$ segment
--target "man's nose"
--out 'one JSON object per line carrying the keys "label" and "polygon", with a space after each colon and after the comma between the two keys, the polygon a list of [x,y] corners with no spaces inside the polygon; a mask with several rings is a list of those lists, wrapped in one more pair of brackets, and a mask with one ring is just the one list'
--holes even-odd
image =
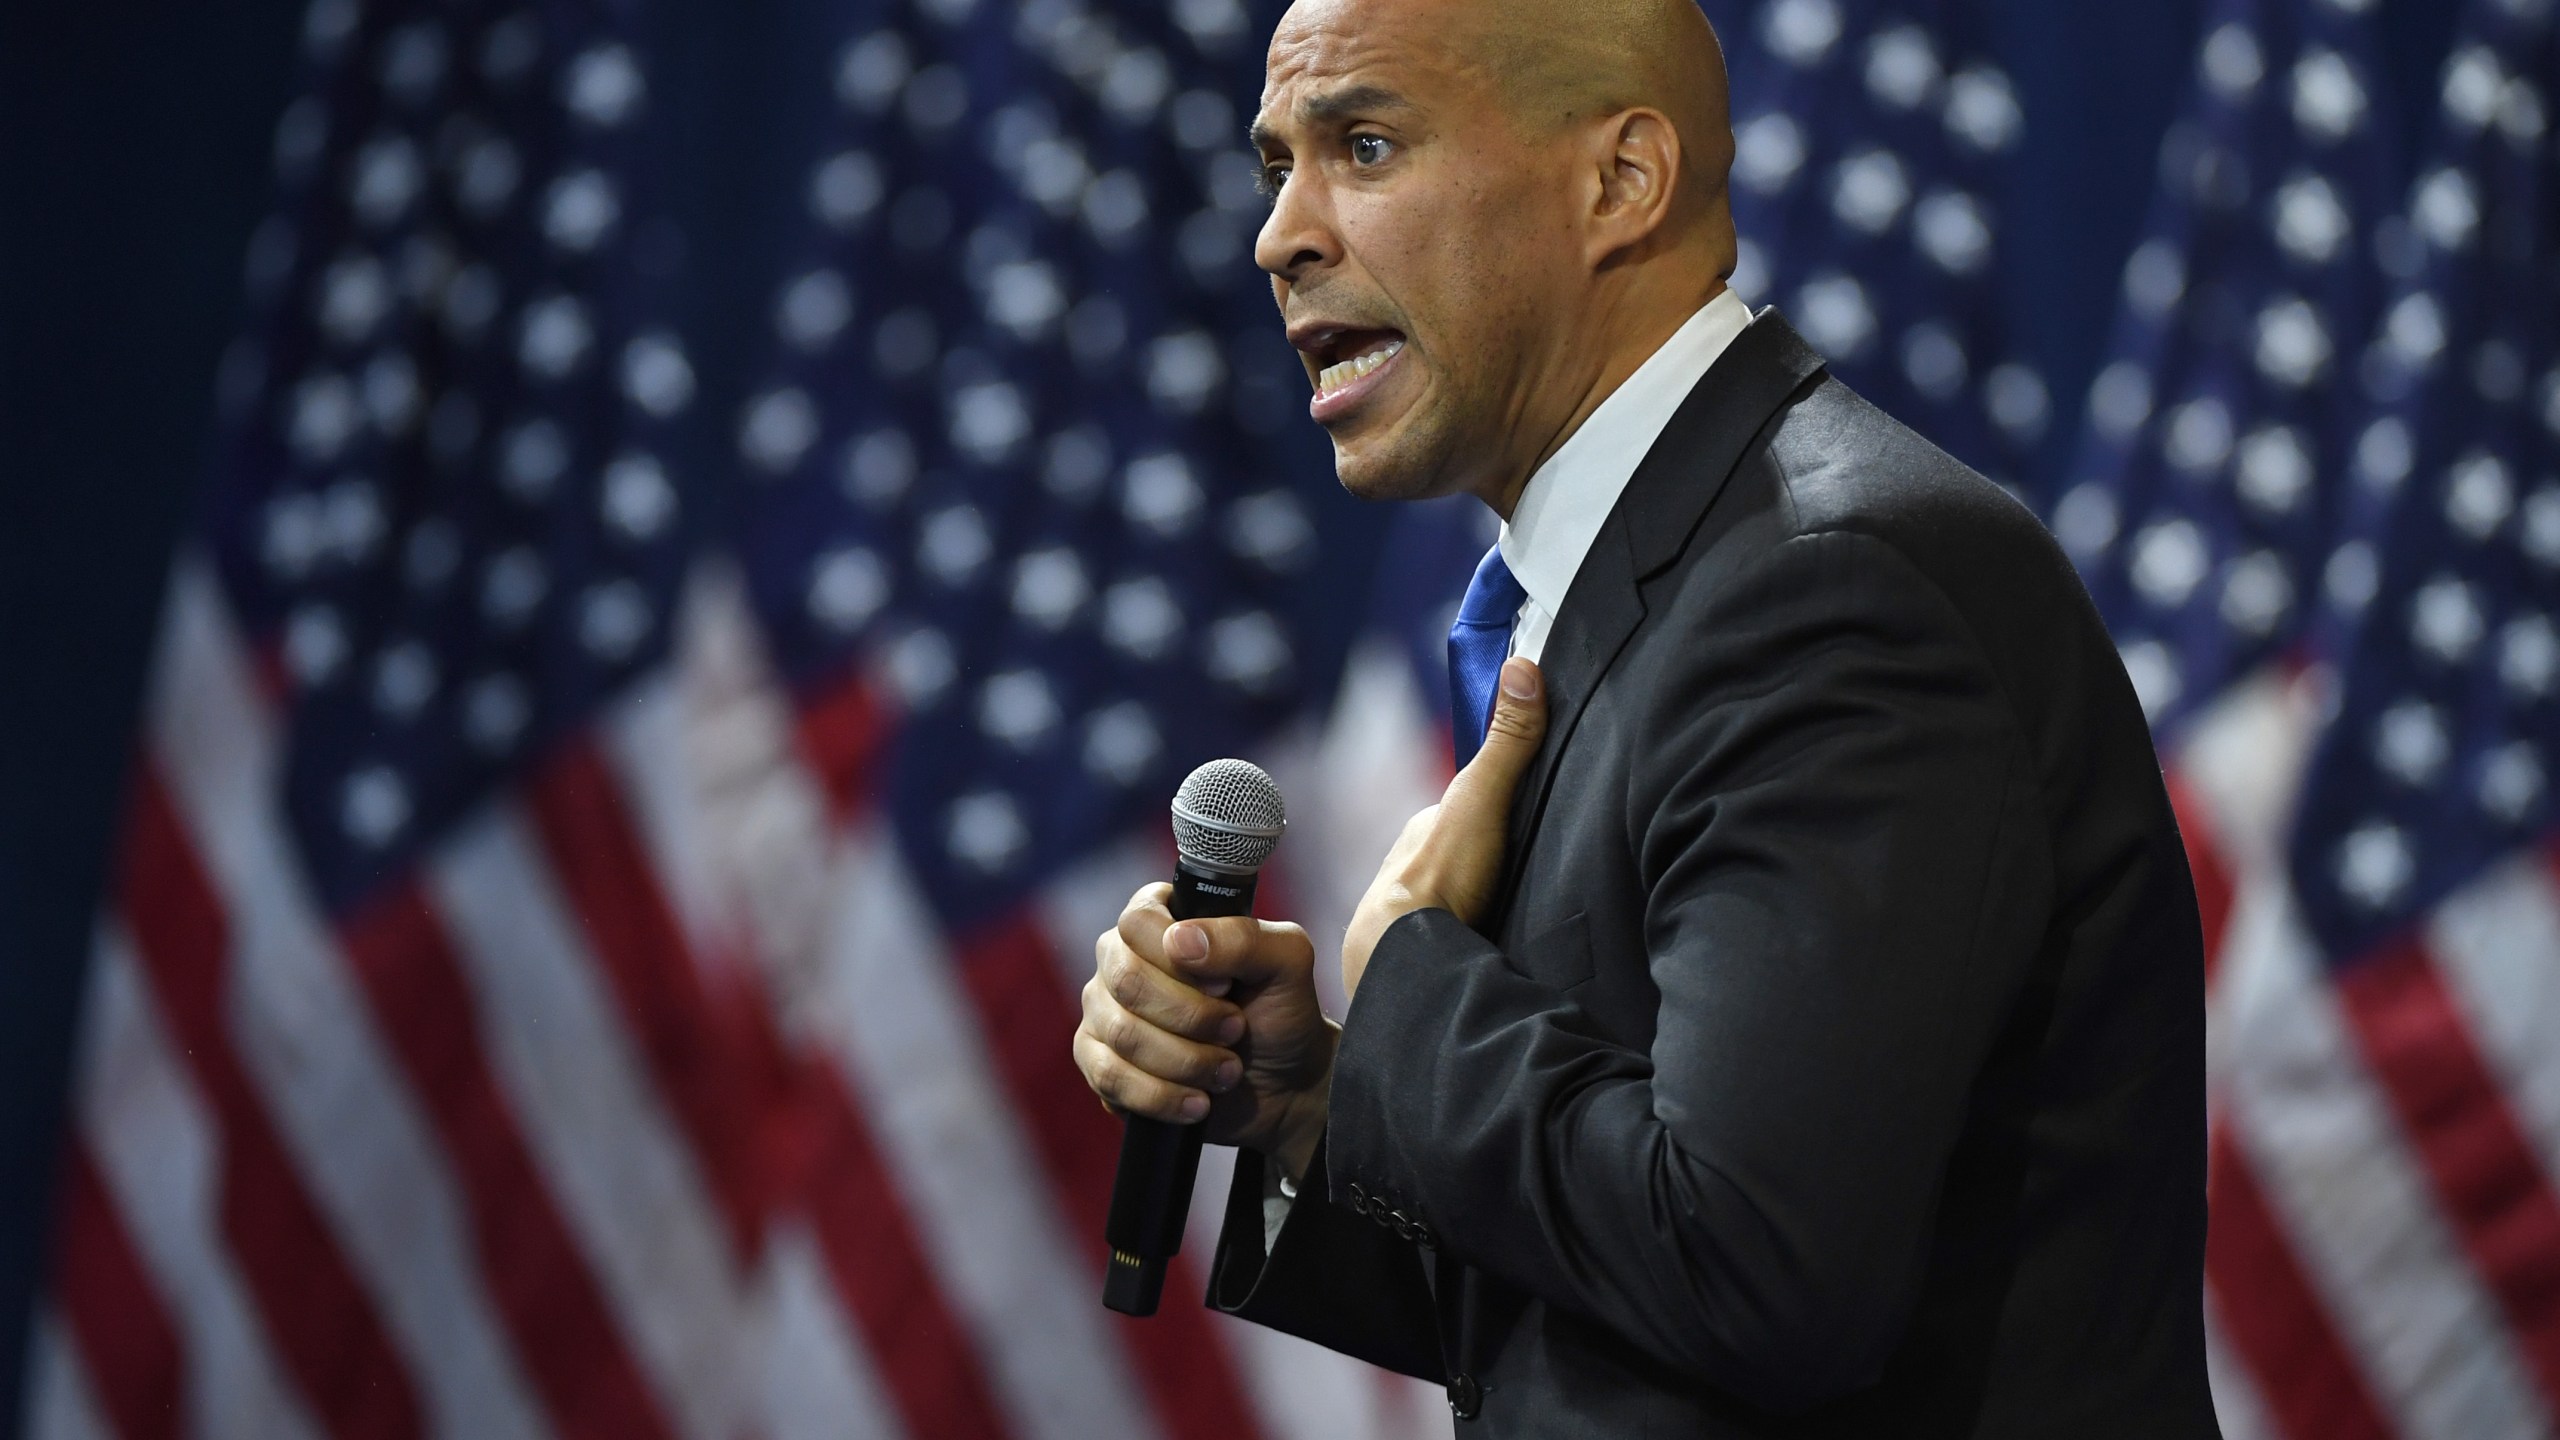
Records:
{"label": "man's nose", "polygon": [[1257,266],[1280,280],[1295,282],[1310,270],[1330,264],[1339,256],[1340,248],[1325,207],[1319,203],[1313,187],[1293,177],[1283,185],[1268,218],[1257,237],[1254,254]]}

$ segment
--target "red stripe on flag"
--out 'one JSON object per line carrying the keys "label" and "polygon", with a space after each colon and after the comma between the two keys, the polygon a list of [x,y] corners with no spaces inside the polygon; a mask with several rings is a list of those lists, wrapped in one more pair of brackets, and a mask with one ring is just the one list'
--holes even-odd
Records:
{"label": "red stripe on flag", "polygon": [[2560,1411],[2560,1202],[2538,1156],[2508,1106],[2502,1086],[2474,1041],[2423,942],[2413,936],[2396,941],[2340,973],[2339,988],[2362,1047],[2420,1155],[2446,1216],[2506,1316],[2519,1351],[2549,1404]]}
{"label": "red stripe on flag", "polygon": [[219,1224],[279,1355],[325,1429],[334,1436],[389,1440],[421,1434],[422,1424],[412,1383],[374,1308],[311,1197],[233,1042],[225,1018],[229,1012],[227,917],[185,834],[184,826],[154,766],[140,767],[128,821],[121,884],[125,918],[175,1044],[185,1055],[220,1133]]}
{"label": "red stripe on flag", "polygon": [[180,1430],[179,1403],[185,1380],[185,1357],[177,1332],[88,1149],[75,1138],[65,1156],[54,1250],[54,1288],[68,1328],[89,1377],[91,1392],[123,1440],[176,1440]]}
{"label": "red stripe on flag", "polygon": [[896,1396],[910,1434],[957,1440],[994,1440],[1007,1434],[972,1346],[951,1313],[922,1252],[897,1190],[852,1096],[832,1067],[815,1062],[805,1068],[803,1094],[816,1144],[802,1182],[812,1230],[835,1282],[863,1326],[867,1348]]}
{"label": "red stripe on flag", "polygon": [[871,795],[869,775],[891,732],[892,717],[867,682],[858,673],[813,698],[802,702],[797,709],[798,740],[808,767],[827,796],[834,816],[841,820],[859,810]]}
{"label": "red stripe on flag", "polygon": [[2236,896],[2236,874],[2220,848],[2211,810],[2198,792],[2173,768],[2166,772],[2165,779],[2190,868],[2205,949],[2205,972],[2209,983],[2217,969]]}
{"label": "red stripe on flag", "polygon": [[[964,983],[987,1039],[997,1072],[1058,1193],[1071,1235],[1086,1242],[1098,1308],[1102,1239],[1122,1128],[1096,1101],[1072,1061],[1071,1040],[1080,1018],[1044,936],[1030,917],[1022,916],[973,936],[960,950]],[[1198,1299],[1207,1289],[1195,1256],[1183,1256],[1167,1279],[1168,1300],[1157,1316],[1144,1321],[1114,1321],[1168,1434],[1183,1440],[1240,1440],[1261,1430],[1209,1312]]]}
{"label": "red stripe on flag", "polygon": [[738,967],[716,994],[706,986],[608,764],[591,744],[572,745],[528,787],[527,806],[553,869],[652,1072],[736,1226],[741,1255],[755,1253],[768,1204],[786,1187],[804,1197],[821,1251],[914,1435],[961,1439],[1006,1433],[968,1336],[949,1310],[871,1133],[839,1079],[826,1067],[793,1059],[749,968]]}
{"label": "red stripe on flag", "polygon": [[461,1187],[478,1245],[483,1279],[553,1422],[564,1436],[672,1437],[672,1430],[629,1352],[608,1303],[544,1182],[482,1045],[475,998],[443,927],[415,883],[405,883],[371,902],[344,924],[342,938],[351,965],[410,1079],[413,1092],[435,1127]]}
{"label": "red stripe on flag", "polygon": [[2246,1152],[2234,1141],[2227,1122],[2216,1127],[2210,1154],[2207,1274],[2224,1320],[2224,1334],[2253,1377],[2265,1405],[2288,1440],[2389,1440],[2393,1433],[2358,1366],[2259,1185]]}
{"label": "red stripe on flag", "polygon": [[574,912],[648,1070],[690,1144],[731,1232],[735,1255],[750,1259],[757,1253],[778,1167],[770,1125],[785,1114],[772,1100],[787,1078],[777,1053],[762,1053],[732,1019],[727,1036],[715,1032],[713,1008],[604,761],[591,742],[570,743],[526,788],[525,803],[570,909]]}

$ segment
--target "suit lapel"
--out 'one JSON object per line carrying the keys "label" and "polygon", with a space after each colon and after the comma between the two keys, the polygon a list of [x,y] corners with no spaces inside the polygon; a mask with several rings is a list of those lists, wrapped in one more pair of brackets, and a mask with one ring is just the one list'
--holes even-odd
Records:
{"label": "suit lapel", "polygon": [[1640,584],[1677,558],[1751,444],[1786,402],[1822,369],[1822,362],[1774,308],[1764,310],[1715,363],[1678,409],[1631,479],[1581,567],[1550,632],[1541,660],[1549,707],[1548,734],[1512,802],[1499,904],[1506,915],[1561,758],[1592,695],[1646,614]]}

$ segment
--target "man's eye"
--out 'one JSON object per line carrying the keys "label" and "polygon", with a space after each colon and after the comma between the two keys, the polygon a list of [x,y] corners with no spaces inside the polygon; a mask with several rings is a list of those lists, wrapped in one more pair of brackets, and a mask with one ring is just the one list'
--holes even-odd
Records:
{"label": "man's eye", "polygon": [[1353,136],[1350,142],[1350,151],[1355,164],[1366,167],[1382,163],[1387,158],[1391,144],[1381,136],[1371,135]]}
{"label": "man's eye", "polygon": [[1261,173],[1260,190],[1265,197],[1276,197],[1289,178],[1290,168],[1286,166],[1266,166]]}

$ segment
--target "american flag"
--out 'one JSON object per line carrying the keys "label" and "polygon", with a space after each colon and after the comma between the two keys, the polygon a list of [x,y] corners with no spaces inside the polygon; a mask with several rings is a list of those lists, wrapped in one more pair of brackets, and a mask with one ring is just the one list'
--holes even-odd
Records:
{"label": "american flag", "polygon": [[[1258,212],[1241,132],[1275,5],[846,4],[831,135],[806,180],[806,243],[776,299],[771,379],[737,420],[697,415],[696,378],[651,278],[650,80],[630,4],[318,0],[309,17],[310,86],[279,127],[280,206],[250,256],[257,319],[224,371],[228,423],[197,535],[176,567],[119,873],[95,953],[53,1280],[39,1318],[27,1433],[63,1437],[1407,1436],[1446,1426],[1439,1393],[1185,1304],[1133,1325],[1099,1308],[1101,1219],[1118,1132],[1070,1067],[1067,1044],[1092,941],[1136,884],[1168,873],[1162,805],[1188,764],[1241,749],[1281,770],[1301,817],[1265,896],[1335,928],[1396,824],[1434,792],[1446,738],[1408,705],[1400,732],[1327,722],[1376,563],[1378,521],[1340,497],[1247,250]],[[723,465],[685,474],[689,425],[734,435]],[[1204,1230],[1177,1285],[1199,1292]]]}
{"label": "american flag", "polygon": [[[829,129],[804,180],[806,231],[773,299],[771,363],[742,415],[709,415],[654,284],[649,71],[629,2],[316,0],[307,92],[278,127],[279,210],[249,257],[258,318],[225,367],[226,437],[169,604],[116,893],[101,924],[26,1433],[65,1436],[1398,1436],[1446,1433],[1439,1393],[1181,1305],[1133,1326],[1098,1307],[1100,1213],[1118,1129],[1087,1098],[1064,1047],[1093,934],[1168,861],[1160,806],[1191,762],[1240,750],[1278,772],[1294,815],[1264,906],[1335,934],[1397,827],[1448,775],[1444,630],[1491,527],[1471,500],[1379,515],[1341,499],[1247,253],[1260,208],[1240,137],[1277,0],[845,0]],[[2216,938],[2213,1324],[2216,1393],[2234,1438],[2553,1434],[2560,1225],[2548,1176],[2560,1142],[2560,896],[2547,843],[2553,588],[2560,440],[2548,0],[2475,0],[2443,91],[2443,140],[2395,218],[2364,2],[2217,0],[2091,432],[2057,513],[2154,704]],[[1953,0],[1766,0],[1722,21],[1736,73],[1745,296],[1783,304],[1858,385],[1962,456],[2033,493],[2046,387],[2010,355],[1994,281],[2018,102],[1988,52],[1985,7]],[[1215,1206],[1201,1204],[1179,1286],[1197,1290]]]}
{"label": "american flag", "polygon": [[2024,115],[2013,85],[1991,53],[1992,7],[1977,0],[1767,0],[1731,16],[1711,0],[1706,7],[1727,45],[1733,87],[1736,154],[1732,194],[1741,243],[1733,287],[1746,300],[1780,305],[1846,383],[1964,460],[2013,488],[2028,488],[2033,455],[2052,418],[2048,387],[2036,368],[2015,357],[1998,290],[2006,160],[2023,137]]}
{"label": "american flag", "polygon": [[[2545,106],[2556,71],[2546,4],[2474,3],[2445,79],[2439,139],[2403,207],[2388,199],[2404,169],[2379,127],[2372,6],[2327,0],[2223,0],[2206,22],[2192,112],[2171,132],[2151,232],[2129,265],[2117,357],[2093,387],[2084,455],[2054,523],[2090,578],[2158,730],[2205,909],[2212,978],[2209,1318],[2217,1405],[2232,1437],[2540,1436],[2560,1417],[2560,1216],[2550,1181],[2560,1122],[2560,877],[2551,867],[2540,778],[2560,731],[2512,666],[2560,667],[2548,620],[2556,545],[2535,562],[2534,476],[2551,470],[2560,400],[2553,350],[2560,295]],[[2560,525],[2560,489],[2539,495]]]}

